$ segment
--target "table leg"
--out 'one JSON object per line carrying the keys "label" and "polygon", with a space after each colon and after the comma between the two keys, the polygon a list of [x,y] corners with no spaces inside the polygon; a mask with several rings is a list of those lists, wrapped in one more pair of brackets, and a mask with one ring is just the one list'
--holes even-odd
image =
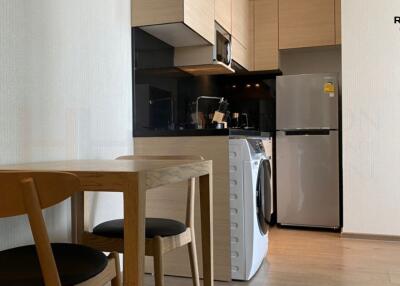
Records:
{"label": "table leg", "polygon": [[144,265],[145,253],[145,202],[146,192],[145,192],[143,176],[138,174],[134,176],[133,180],[131,179],[127,187],[124,191],[124,264],[123,285],[128,286],[143,286]]}
{"label": "table leg", "polygon": [[201,227],[202,243],[203,265],[204,286],[210,286],[214,285],[213,260],[213,193],[212,176],[212,172],[210,169],[210,175],[205,175],[200,177],[200,193]]}
{"label": "table leg", "polygon": [[72,243],[81,243],[83,231],[84,231],[84,191],[76,193],[71,197],[71,223],[72,237],[71,239]]}

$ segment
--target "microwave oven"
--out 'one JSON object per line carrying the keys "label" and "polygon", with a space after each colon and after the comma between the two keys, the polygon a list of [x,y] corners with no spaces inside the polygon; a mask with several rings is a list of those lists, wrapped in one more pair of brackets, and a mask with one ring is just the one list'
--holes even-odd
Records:
{"label": "microwave oven", "polygon": [[215,23],[216,25],[216,37],[214,55],[214,60],[220,62],[230,67],[232,59],[231,42],[231,35],[226,31],[217,23]]}

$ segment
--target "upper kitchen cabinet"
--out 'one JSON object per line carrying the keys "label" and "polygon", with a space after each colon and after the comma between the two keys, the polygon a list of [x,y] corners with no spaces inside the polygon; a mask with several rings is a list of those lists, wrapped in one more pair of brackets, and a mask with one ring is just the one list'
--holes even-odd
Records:
{"label": "upper kitchen cabinet", "polygon": [[333,45],[336,43],[335,26],[335,0],[279,0],[279,48],[284,49]]}
{"label": "upper kitchen cabinet", "polygon": [[336,37],[336,44],[341,44],[341,0],[335,0],[335,19]]}
{"label": "upper kitchen cabinet", "polygon": [[157,38],[175,47],[207,45],[215,43],[214,0],[132,0],[132,26],[138,27]]}
{"label": "upper kitchen cabinet", "polygon": [[232,37],[232,43],[231,41],[232,49],[232,60],[244,68],[249,71],[253,70],[254,65],[253,64],[252,56],[253,54],[251,50],[252,49],[246,48],[236,39],[237,38]]}
{"label": "upper kitchen cabinet", "polygon": [[279,55],[278,38],[279,33],[278,26],[278,0],[254,0],[254,28],[255,26],[254,34],[254,70],[275,70],[279,69],[278,62]]}
{"label": "upper kitchen cabinet", "polygon": [[232,0],[232,36],[238,41],[246,48],[250,46],[251,36],[250,38],[251,20],[251,9],[252,3],[248,0]]}
{"label": "upper kitchen cabinet", "polygon": [[215,0],[215,21],[220,25],[228,32],[232,35],[232,0],[219,0]]}
{"label": "upper kitchen cabinet", "polygon": [[253,27],[254,5],[253,1],[247,0],[233,0],[232,3],[232,59],[239,64],[248,70],[253,70]]}

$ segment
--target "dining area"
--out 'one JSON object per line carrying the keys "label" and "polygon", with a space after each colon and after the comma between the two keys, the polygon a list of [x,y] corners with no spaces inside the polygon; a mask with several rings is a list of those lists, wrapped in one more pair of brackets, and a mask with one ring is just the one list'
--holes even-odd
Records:
{"label": "dining area", "polygon": [[[152,256],[154,260],[154,285],[164,286],[163,255],[179,247],[186,246],[189,252],[193,285],[200,285],[194,230],[194,204],[195,192],[199,191],[201,226],[203,285],[212,286],[214,282],[213,263],[213,212],[212,161],[196,156],[120,156],[115,160],[68,160],[0,165],[0,219],[20,215],[27,215],[34,244],[21,246],[0,251],[0,285],[20,286],[31,285],[59,286],[64,285],[124,285],[135,286],[144,285],[145,268],[144,263],[145,256]],[[182,222],[166,218],[146,218],[146,192],[158,187],[173,184],[178,182],[187,182],[187,195],[186,221]],[[123,217],[117,220],[106,221],[90,229],[86,217],[85,192],[114,192],[121,193],[123,197]],[[60,243],[52,243],[49,238],[42,210],[64,201],[71,198],[71,241]],[[123,254],[122,268],[120,267],[119,254]],[[196,189],[196,179],[200,185]]]}
{"label": "dining area", "polygon": [[[178,158],[172,153],[154,158],[134,157],[133,122],[133,91],[131,1],[72,1],[56,0],[22,1],[6,0],[0,2],[0,280],[0,286],[59,285],[145,285],[144,278],[150,278],[152,285],[163,285],[164,257],[179,248],[191,256],[194,285],[203,279],[204,285],[213,285],[214,275],[212,161],[192,157],[189,151],[184,158]],[[165,185],[173,186],[177,181],[187,185],[181,196],[189,199],[179,207],[188,209],[181,219],[158,216],[146,217],[147,196],[154,189]],[[201,206],[201,213],[195,212],[195,219],[202,222],[195,227],[198,236],[194,237],[192,205],[193,190]],[[145,266],[145,256],[154,261],[156,271],[150,276]],[[129,158],[114,160],[128,154]]]}

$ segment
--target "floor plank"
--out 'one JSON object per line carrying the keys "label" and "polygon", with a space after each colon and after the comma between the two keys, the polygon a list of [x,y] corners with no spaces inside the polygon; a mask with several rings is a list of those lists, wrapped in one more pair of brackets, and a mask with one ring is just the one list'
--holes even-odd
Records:
{"label": "floor plank", "polygon": [[[334,233],[278,229],[272,229],[270,233],[270,244],[269,253],[264,263],[254,278],[248,282],[233,281],[229,283],[217,282],[215,286],[338,286],[400,286],[400,242],[392,242],[343,238],[338,234]],[[165,277],[166,286],[188,286],[192,285],[191,279],[172,277]],[[145,275],[145,286],[154,286],[153,276]]]}

